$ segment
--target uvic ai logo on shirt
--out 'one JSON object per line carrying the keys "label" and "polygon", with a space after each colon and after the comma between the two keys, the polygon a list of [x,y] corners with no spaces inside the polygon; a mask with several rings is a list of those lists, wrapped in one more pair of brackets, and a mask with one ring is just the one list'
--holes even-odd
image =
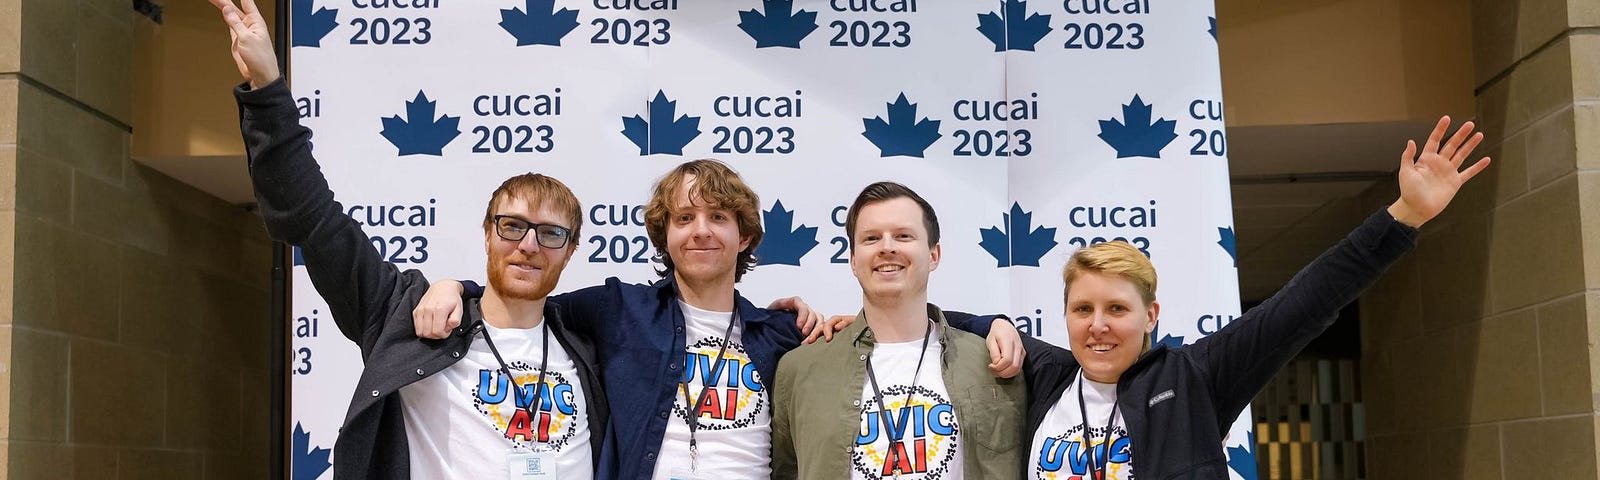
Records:
{"label": "uvic ai logo on shirt", "polygon": [[[698,416],[698,428],[709,430],[725,430],[749,427],[755,424],[759,414],[768,408],[762,380],[756,368],[751,362],[743,346],[739,344],[729,344],[721,356],[720,369],[716,358],[723,345],[721,337],[706,337],[692,344],[686,349],[685,366],[673,410],[676,419],[687,421],[688,411],[683,396],[683,384],[687,384],[688,397],[699,402],[693,412]],[[706,387],[703,396],[697,383]]]}
{"label": "uvic ai logo on shirt", "polygon": [[[505,437],[522,446],[530,447],[536,444],[543,444],[557,451],[566,446],[578,432],[579,407],[576,401],[575,386],[565,376],[553,371],[545,372],[545,379],[536,394],[539,370],[522,362],[512,362],[510,366],[515,375],[514,382],[497,369],[479,369],[479,383],[473,390],[474,404],[494,428],[504,433]],[[537,399],[539,403],[530,411],[529,406]]]}
{"label": "uvic ai logo on shirt", "polygon": [[1044,479],[1085,479],[1098,478],[1097,466],[1104,465],[1107,474],[1106,479],[1130,480],[1134,478],[1131,466],[1131,441],[1125,428],[1119,424],[1111,428],[1109,447],[1106,442],[1107,428],[1090,428],[1091,440],[1086,446],[1083,438],[1081,426],[1072,426],[1064,433],[1046,438],[1038,455],[1033,478]]}
{"label": "uvic ai logo on shirt", "polygon": [[[881,414],[877,402],[864,402],[861,409],[861,421],[851,458],[852,468],[867,478],[894,478],[897,472],[901,475],[921,475],[920,480],[933,480],[951,477],[950,469],[958,448],[959,427],[956,421],[955,411],[949,400],[929,389],[919,386],[893,385],[881,391],[887,408],[887,415]],[[908,390],[912,395],[910,401],[906,402]]]}

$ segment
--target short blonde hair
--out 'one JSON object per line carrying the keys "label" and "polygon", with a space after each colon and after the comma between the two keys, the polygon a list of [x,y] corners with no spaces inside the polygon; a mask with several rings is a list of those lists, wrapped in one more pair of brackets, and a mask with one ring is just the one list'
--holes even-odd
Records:
{"label": "short blonde hair", "polygon": [[[1067,261],[1062,273],[1064,281],[1063,300],[1065,302],[1072,283],[1085,273],[1095,273],[1119,277],[1131,282],[1139,293],[1147,309],[1153,305],[1156,299],[1157,273],[1151,261],[1145,254],[1126,241],[1111,241],[1096,244],[1077,250]],[[1143,352],[1149,350],[1152,340],[1148,334],[1144,338]]]}

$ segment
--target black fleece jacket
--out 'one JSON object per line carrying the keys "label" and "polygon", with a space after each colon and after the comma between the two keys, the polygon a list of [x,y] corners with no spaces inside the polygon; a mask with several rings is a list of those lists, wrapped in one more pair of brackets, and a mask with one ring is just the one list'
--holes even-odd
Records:
{"label": "black fleece jacket", "polygon": [[[1304,268],[1277,293],[1215,333],[1180,349],[1158,345],[1138,358],[1117,383],[1117,402],[1130,432],[1133,468],[1140,479],[1229,479],[1222,441],[1231,424],[1274,375],[1335,321],[1341,308],[1353,301],[1415,244],[1416,230],[1394,220],[1386,211],[1377,211],[1340,242]],[[1038,426],[1077,376],[1080,368],[1069,350],[1024,335],[1028,406],[1023,441],[1031,443]],[[949,316],[951,322],[964,330],[988,332],[990,317]],[[1033,471],[1039,452],[1027,452],[1024,476]]]}
{"label": "black fleece jacket", "polygon": [[[272,238],[300,247],[309,276],[344,336],[358,344],[365,364],[334,448],[334,479],[409,479],[409,450],[398,389],[441,371],[460,360],[483,326],[476,300],[467,305],[461,328],[444,340],[416,338],[411,312],[431,284],[417,269],[402,271],[381,258],[357,223],[343,212],[311,152],[311,131],[298,123],[298,112],[285,82],[282,78],[258,90],[248,90],[248,84],[235,87],[250,174],[262,216]],[[547,300],[544,313],[553,336],[575,362],[586,399],[592,438],[598,440],[607,430],[608,404],[600,383],[594,346],[570,331],[560,317],[560,306]],[[591,446],[598,462],[599,444]]]}

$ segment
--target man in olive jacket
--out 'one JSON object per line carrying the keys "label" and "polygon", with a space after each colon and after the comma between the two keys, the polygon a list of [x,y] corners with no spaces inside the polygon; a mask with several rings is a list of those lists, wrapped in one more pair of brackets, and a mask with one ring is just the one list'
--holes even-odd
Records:
{"label": "man in olive jacket", "polygon": [[857,322],[838,334],[842,340],[803,346],[781,360],[774,385],[773,446],[773,478],[841,479],[845,478],[883,479],[1018,478],[1020,474],[1025,378],[998,379],[988,369],[988,353],[981,337],[950,328],[940,310],[927,302],[928,274],[939,265],[938,222],[931,206],[911,189],[889,181],[868,186],[850,208],[845,225],[851,248],[851,267],[863,290],[863,308]]}

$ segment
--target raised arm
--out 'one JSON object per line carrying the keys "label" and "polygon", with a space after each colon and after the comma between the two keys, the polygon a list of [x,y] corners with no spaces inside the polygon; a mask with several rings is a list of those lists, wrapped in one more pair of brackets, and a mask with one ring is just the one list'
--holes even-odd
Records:
{"label": "raised arm", "polygon": [[248,81],[249,89],[237,88],[234,92],[240,108],[241,128],[249,160],[249,171],[262,215],[271,237],[300,247],[313,284],[324,299],[344,336],[366,347],[363,337],[387,314],[387,299],[395,292],[400,275],[395,267],[381,260],[356,222],[343,213],[311,152],[310,131],[298,123],[298,114],[288,88],[279,73],[267,26],[253,0],[244,0],[239,8],[229,0],[210,0],[220,10],[232,36],[232,54],[243,77]]}
{"label": "raised arm", "polygon": [[1463,184],[1489,165],[1487,156],[1463,170],[1462,166],[1483,137],[1472,133],[1473,123],[1467,122],[1447,141],[1441,142],[1450,124],[1448,116],[1440,120],[1419,153],[1415,142],[1408,142],[1401,159],[1398,175],[1401,197],[1384,211],[1376,212],[1352,233],[1299,272],[1279,292],[1214,335],[1204,338],[1188,348],[1195,358],[1208,365],[1219,410],[1229,422],[1282,367],[1335,320],[1340,309],[1360,296],[1388,267],[1413,247],[1417,228],[1434,218],[1448,205]]}

